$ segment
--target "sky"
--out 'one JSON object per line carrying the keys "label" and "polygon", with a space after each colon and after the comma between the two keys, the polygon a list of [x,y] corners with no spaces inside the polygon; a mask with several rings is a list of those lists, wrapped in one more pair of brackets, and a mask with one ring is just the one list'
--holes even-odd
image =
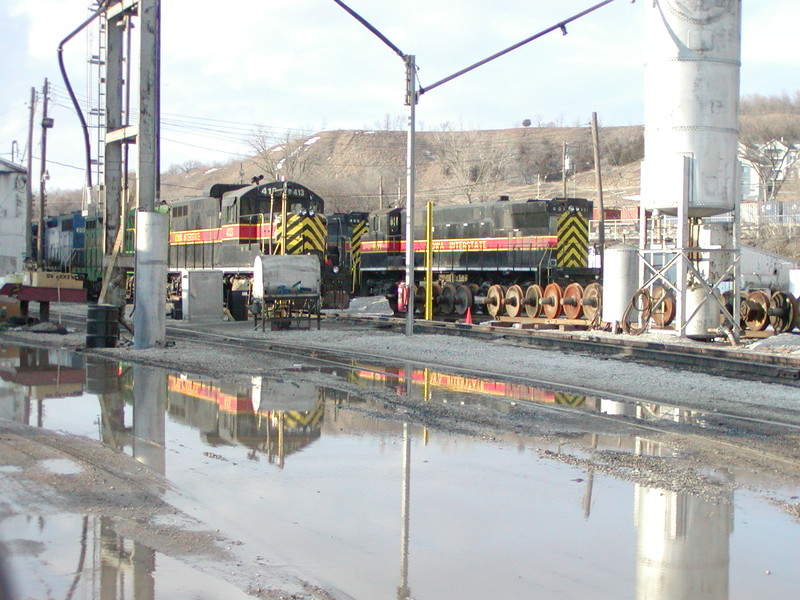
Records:
{"label": "sky", "polygon": [[[404,60],[332,0],[227,0],[223,3],[193,0],[162,1],[162,118],[161,169],[194,161],[209,165],[239,160],[253,153],[246,140],[260,130],[280,136],[337,129],[374,129],[387,120],[406,127]],[[568,25],[568,35],[555,31],[422,95],[416,109],[417,130],[438,130],[446,123],[462,129],[496,129],[519,127],[526,118],[535,124],[586,125],[596,111],[601,126],[643,124],[643,19],[645,0],[617,0]],[[81,188],[85,180],[82,133],[57,65],[57,47],[89,14],[90,0],[0,0],[0,158],[11,159],[12,147],[26,153],[31,87],[41,92],[45,77],[52,83],[49,115],[56,121],[47,138],[48,190]],[[418,83],[423,88],[595,5],[600,0],[502,0],[489,4],[482,0],[345,0],[346,4],[374,26],[404,53],[416,56]],[[797,0],[743,0],[741,94],[775,95],[800,91],[800,55],[796,49]],[[67,72],[81,102],[96,94],[97,70],[86,63],[97,42],[96,32],[77,34],[63,50]],[[33,138],[34,171],[38,184],[41,153],[41,100]]]}

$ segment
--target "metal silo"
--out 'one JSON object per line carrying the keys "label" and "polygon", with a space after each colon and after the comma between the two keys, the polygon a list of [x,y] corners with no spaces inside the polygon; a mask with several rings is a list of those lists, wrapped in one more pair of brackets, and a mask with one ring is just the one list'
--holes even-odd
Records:
{"label": "metal silo", "polygon": [[645,80],[645,158],[642,168],[642,201],[647,209],[657,209],[667,214],[675,214],[687,195],[689,218],[700,218],[734,210],[736,188],[741,24],[741,0],[654,0],[645,4],[646,17]]}

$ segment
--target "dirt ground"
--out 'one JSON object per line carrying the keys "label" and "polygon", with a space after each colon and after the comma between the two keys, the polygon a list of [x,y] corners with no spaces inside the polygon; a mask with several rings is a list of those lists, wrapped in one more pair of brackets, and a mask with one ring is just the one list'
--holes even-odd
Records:
{"label": "dirt ground", "polygon": [[[120,533],[168,555],[199,566],[255,597],[324,599],[335,597],[302,579],[278,573],[254,583],[253,572],[263,573],[263,565],[243,565],[230,549],[234,541],[225,539],[211,524],[199,523],[163,501],[163,492],[171,484],[128,457],[91,440],[0,421],[0,463],[17,469],[0,474],[0,511],[7,516],[22,506],[42,512],[65,511],[112,516]],[[548,381],[567,389],[579,389],[589,381],[615,398],[639,397],[656,402],[672,402],[712,414],[734,408],[741,414],[762,417],[779,411],[800,414],[800,389],[786,386],[759,384],[593,357],[510,347],[489,342],[459,342],[440,336],[404,336],[383,331],[351,332],[335,329],[288,332],[261,332],[242,325],[236,335],[264,337],[265,347],[271,341],[312,345],[334,352],[345,345],[376,356],[428,362],[446,368],[478,368],[490,355],[494,374]],[[800,520],[800,501],[781,499],[770,490],[785,487],[800,488],[800,434],[763,424],[744,430],[731,423],[704,433],[675,421],[647,432],[648,440],[665,443],[674,451],[671,459],[600,450],[568,454],[542,450],[541,455],[649,486],[693,494],[714,501],[725,501],[734,487],[748,487],[771,499],[789,514]],[[579,412],[549,412],[536,406],[516,405],[504,412],[475,407],[424,403],[386,390],[375,392],[378,402],[375,419],[400,419],[442,431],[459,433],[500,442],[523,436],[555,441],[572,440],[586,433],[638,435],[637,425],[624,419],[596,419]],[[294,377],[347,390],[348,383],[312,369],[296,370],[299,357],[270,355],[268,362],[262,352],[247,353],[234,349],[178,341],[174,347],[134,350],[130,346],[90,351],[109,358],[223,378],[235,378],[291,371]],[[82,331],[60,334],[8,329],[0,333],[0,343],[58,347],[87,352]],[[47,458],[68,458],[84,467],[82,473],[68,477],[43,471],[35,465]],[[708,472],[733,466],[747,475],[731,479],[710,477]]]}

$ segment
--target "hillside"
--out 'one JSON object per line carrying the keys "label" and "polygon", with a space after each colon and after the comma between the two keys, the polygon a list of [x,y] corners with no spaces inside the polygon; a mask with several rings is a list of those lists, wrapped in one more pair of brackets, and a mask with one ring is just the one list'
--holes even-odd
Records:
{"label": "hillside", "polygon": [[[416,137],[416,202],[457,203],[488,201],[506,194],[510,199],[547,198],[563,195],[562,173],[563,151],[565,142],[570,166],[567,179],[567,195],[596,198],[596,190],[590,129],[577,128],[524,128],[478,131],[417,132]],[[325,131],[295,142],[291,149],[278,146],[270,150],[278,156],[289,155],[292,162],[289,178],[304,184],[326,198],[326,211],[371,210],[404,202],[406,171],[406,133],[399,131]],[[600,135],[604,196],[607,207],[626,203],[625,197],[638,193],[639,165],[642,155],[643,127],[613,127],[602,129]],[[243,163],[243,175],[238,161],[220,167],[195,169],[184,173],[169,173],[162,176],[162,198],[168,200],[202,194],[212,183],[248,181],[266,170],[252,159]]]}
{"label": "hillside", "polygon": [[[418,132],[416,136],[416,202],[419,207],[430,201],[441,204],[493,201],[504,195],[513,200],[561,197],[565,191],[562,180],[563,150],[566,142],[568,158],[567,195],[597,200],[597,192],[590,128],[521,128],[497,130],[443,132]],[[162,198],[166,200],[201,195],[215,182],[249,182],[252,177],[264,174],[266,181],[273,179],[264,168],[278,164],[290,173],[287,178],[302,183],[322,196],[326,202],[326,212],[369,211],[405,204],[406,170],[406,133],[399,131],[325,131],[290,143],[289,147],[280,145],[267,149],[267,162],[254,157],[240,165],[239,161],[212,168],[204,167],[180,173],[173,172],[162,175]],[[643,154],[643,126],[601,128],[600,143],[604,204],[605,208],[636,207],[640,186],[640,165]],[[743,232],[744,242],[800,261],[800,243],[791,229],[751,228]],[[786,183],[778,197],[783,200],[797,200],[798,182],[793,180]]]}

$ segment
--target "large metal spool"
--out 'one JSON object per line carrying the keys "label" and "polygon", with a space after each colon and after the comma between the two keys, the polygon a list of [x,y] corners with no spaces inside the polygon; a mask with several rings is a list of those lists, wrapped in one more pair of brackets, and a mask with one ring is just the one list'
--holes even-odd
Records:
{"label": "large metal spool", "polygon": [[538,284],[533,284],[526,289],[524,303],[526,314],[529,318],[537,318],[541,314],[542,306],[540,301],[543,295],[543,292],[541,288]]}
{"label": "large metal spool", "polygon": [[770,307],[769,311],[770,317],[770,323],[773,329],[777,333],[788,333],[794,328],[798,315],[798,309],[796,300],[791,293],[776,291],[772,296],[770,300]]}
{"label": "large metal spool", "polygon": [[505,289],[499,283],[494,285],[490,286],[486,294],[485,305],[486,310],[490,316],[497,317],[505,305]]}
{"label": "large metal spool", "polygon": [[564,290],[561,302],[563,312],[566,318],[571,319],[577,319],[581,318],[583,311],[583,307],[582,302],[584,290],[582,286],[576,282],[572,282]]}
{"label": "large metal spool", "polygon": [[797,302],[791,294],[779,291],[771,295],[768,291],[756,290],[750,292],[743,300],[741,306],[741,317],[747,329],[754,331],[765,331],[770,324],[776,333],[786,333],[794,329],[798,314]]}
{"label": "large metal spool", "polygon": [[555,319],[560,316],[563,308],[561,302],[563,294],[561,287],[558,283],[552,282],[545,287],[543,295],[540,301],[542,305],[546,317],[550,319]]}
{"label": "large metal spool", "polygon": [[465,315],[468,309],[472,309],[474,295],[472,286],[467,284],[463,284],[456,287],[454,302],[454,309],[457,314],[461,316]]}
{"label": "large metal spool", "polygon": [[506,290],[505,305],[505,311],[508,316],[512,318],[518,317],[523,312],[525,295],[521,287],[515,284],[511,286]]}
{"label": "large metal spool", "polygon": [[583,313],[585,318],[593,322],[601,312],[603,292],[601,284],[596,282],[592,282],[584,289],[581,303],[583,307]]}
{"label": "large metal spool", "polygon": [[439,299],[438,312],[443,316],[447,316],[453,314],[455,311],[456,297],[456,286],[451,283],[447,283],[442,286],[441,295]]}

